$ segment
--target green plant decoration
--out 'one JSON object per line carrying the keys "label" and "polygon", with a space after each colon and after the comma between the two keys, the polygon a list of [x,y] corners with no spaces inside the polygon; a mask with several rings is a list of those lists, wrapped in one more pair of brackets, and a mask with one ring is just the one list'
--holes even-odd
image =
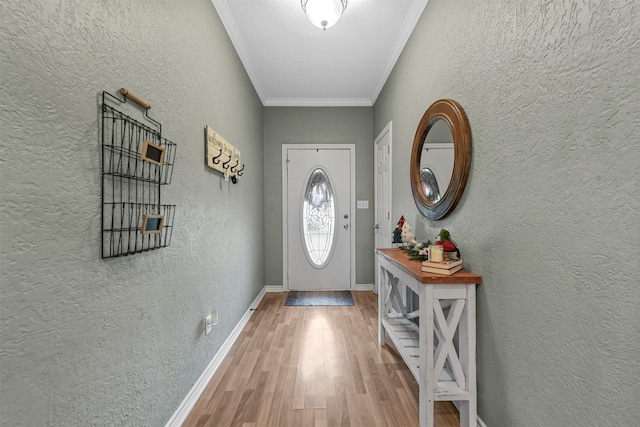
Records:
{"label": "green plant decoration", "polygon": [[406,250],[409,256],[410,260],[415,260],[424,261],[428,259],[428,248],[432,243],[429,239],[428,241],[406,248]]}

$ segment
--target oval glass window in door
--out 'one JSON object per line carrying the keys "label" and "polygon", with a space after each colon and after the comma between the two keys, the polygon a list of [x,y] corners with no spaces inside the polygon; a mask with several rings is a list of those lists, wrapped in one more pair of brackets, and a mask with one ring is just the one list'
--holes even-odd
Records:
{"label": "oval glass window in door", "polygon": [[302,209],[302,228],[305,252],[310,264],[317,268],[323,268],[330,259],[333,251],[336,226],[336,210],[333,190],[327,173],[322,168],[316,168],[310,175],[305,190]]}

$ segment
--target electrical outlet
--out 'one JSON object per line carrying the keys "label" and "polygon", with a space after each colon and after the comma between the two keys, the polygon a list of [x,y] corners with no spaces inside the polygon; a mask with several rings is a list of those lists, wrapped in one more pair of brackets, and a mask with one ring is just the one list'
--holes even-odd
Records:
{"label": "electrical outlet", "polygon": [[205,317],[205,336],[209,334],[211,332],[212,328],[212,317],[210,313],[209,315]]}
{"label": "electrical outlet", "polygon": [[208,335],[212,330],[212,326],[217,324],[218,322],[218,314],[217,310],[213,310],[210,314],[205,317],[205,335]]}

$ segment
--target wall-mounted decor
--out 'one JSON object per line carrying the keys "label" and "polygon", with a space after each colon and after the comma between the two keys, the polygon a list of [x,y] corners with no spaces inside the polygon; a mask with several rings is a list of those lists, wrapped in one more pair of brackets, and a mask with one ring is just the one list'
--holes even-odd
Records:
{"label": "wall-mounted decor", "polygon": [[[416,205],[422,214],[431,220],[443,219],[453,211],[461,198],[469,175],[471,160],[471,133],[467,116],[461,105],[452,99],[441,99],[434,102],[425,112],[417,128],[412,148],[410,164],[410,176],[412,192]],[[430,168],[432,174],[424,173],[424,167]],[[432,185],[437,182],[437,186]]]}
{"label": "wall-mounted decor", "polygon": [[[151,105],[125,89],[120,89],[123,100],[104,91],[102,98],[102,240],[101,253],[103,258],[108,258],[133,254],[169,246],[173,228],[175,205],[161,204],[161,185],[170,184],[175,160],[176,144],[162,137],[160,123],[147,116]],[[133,100],[145,109],[141,117],[151,125],[140,122],[125,114],[114,107],[126,103],[127,99]]]}
{"label": "wall-mounted decor", "polygon": [[235,185],[244,172],[244,166],[241,162],[241,156],[240,151],[231,144],[219,134],[207,125],[205,128],[206,157],[207,166],[223,174],[225,180],[231,179]]}

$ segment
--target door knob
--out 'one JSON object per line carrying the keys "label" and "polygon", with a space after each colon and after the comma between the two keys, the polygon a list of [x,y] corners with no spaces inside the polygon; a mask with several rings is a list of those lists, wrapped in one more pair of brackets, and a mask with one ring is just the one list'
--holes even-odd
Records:
{"label": "door knob", "polygon": [[344,226],[343,226],[346,231],[349,227],[349,224],[344,224]]}
{"label": "door knob", "polygon": [[378,228],[379,230],[379,224],[376,224],[372,227],[377,230]]}

